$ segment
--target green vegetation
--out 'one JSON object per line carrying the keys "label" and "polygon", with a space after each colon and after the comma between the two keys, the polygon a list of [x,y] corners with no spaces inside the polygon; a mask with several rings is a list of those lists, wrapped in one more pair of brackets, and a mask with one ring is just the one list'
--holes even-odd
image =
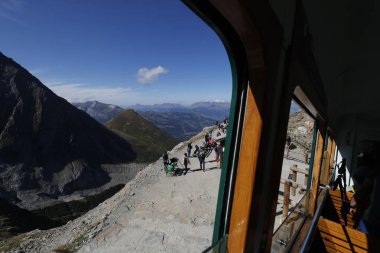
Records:
{"label": "green vegetation", "polygon": [[41,209],[33,210],[33,213],[47,217],[52,220],[62,223],[67,223],[68,221],[76,218],[95,207],[105,200],[111,197],[121,189],[125,186],[123,184],[119,184],[108,189],[98,194],[86,197],[84,199],[61,203]]}
{"label": "green vegetation", "polygon": [[173,137],[156,127],[150,122],[131,109],[128,109],[119,114],[117,117],[106,123],[106,126],[128,141],[132,146],[137,155],[137,162],[151,162],[157,160],[165,150],[171,150],[179,141]]}

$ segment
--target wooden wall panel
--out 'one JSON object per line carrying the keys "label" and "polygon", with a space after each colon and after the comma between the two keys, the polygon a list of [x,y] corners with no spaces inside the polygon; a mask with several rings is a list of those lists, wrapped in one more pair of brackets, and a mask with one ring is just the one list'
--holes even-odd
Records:
{"label": "wooden wall panel", "polygon": [[320,127],[318,131],[317,141],[317,145],[315,153],[314,160],[311,185],[310,193],[309,206],[309,215],[313,216],[316,208],[316,204],[318,191],[321,168],[324,150],[324,141],[325,137],[324,136],[323,129]]}
{"label": "wooden wall panel", "polygon": [[243,129],[241,146],[239,158],[233,202],[230,223],[228,245],[228,252],[244,252],[249,221],[251,202],[254,185],[254,181],[256,170],[262,125],[262,121],[251,89],[249,88],[248,90],[245,116]]}
{"label": "wooden wall panel", "polygon": [[324,151],[323,159],[322,164],[321,174],[320,178],[320,182],[322,185],[326,185],[328,184],[329,176],[330,161],[332,146],[332,139],[329,137],[326,141],[328,142],[326,151]]}

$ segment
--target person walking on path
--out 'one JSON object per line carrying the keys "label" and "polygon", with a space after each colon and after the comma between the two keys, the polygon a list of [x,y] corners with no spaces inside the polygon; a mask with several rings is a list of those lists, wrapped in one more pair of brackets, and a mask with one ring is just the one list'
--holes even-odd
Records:
{"label": "person walking on path", "polygon": [[190,142],[187,147],[187,152],[188,156],[192,156],[191,155],[192,146]]}
{"label": "person walking on path", "polygon": [[206,156],[203,150],[199,152],[198,157],[200,165],[200,169],[204,171],[202,172],[205,172],[205,158]]}
{"label": "person walking on path", "polygon": [[167,151],[164,151],[162,158],[163,160],[164,169],[166,170],[168,163],[169,158],[168,155]]}
{"label": "person walking on path", "polygon": [[188,168],[188,164],[190,164],[190,162],[187,152],[186,154],[185,152],[183,161],[185,169],[184,174],[185,175],[186,175],[189,169]]}

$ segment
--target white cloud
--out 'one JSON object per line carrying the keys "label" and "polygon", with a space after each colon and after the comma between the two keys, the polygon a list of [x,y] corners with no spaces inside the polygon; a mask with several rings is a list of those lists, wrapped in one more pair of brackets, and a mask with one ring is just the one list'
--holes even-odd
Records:
{"label": "white cloud", "polygon": [[24,2],[20,0],[2,0],[0,3],[1,9],[4,9],[12,11],[17,11],[23,8]]}
{"label": "white cloud", "polygon": [[157,80],[159,76],[160,75],[168,72],[168,70],[161,66],[157,66],[157,67],[150,69],[143,67],[145,68],[142,68],[138,69],[137,76],[137,82],[143,84],[150,84]]}
{"label": "white cloud", "polygon": [[137,94],[133,90],[129,88],[117,87],[92,87],[84,84],[74,83],[67,83],[52,81],[45,83],[53,92],[71,102],[82,102],[96,100],[105,103],[120,105],[130,103],[134,103],[138,98]]}

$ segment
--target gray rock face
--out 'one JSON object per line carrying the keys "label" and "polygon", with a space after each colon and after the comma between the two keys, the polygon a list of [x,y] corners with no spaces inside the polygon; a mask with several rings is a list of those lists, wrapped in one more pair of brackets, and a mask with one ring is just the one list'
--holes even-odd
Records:
{"label": "gray rock face", "polygon": [[88,102],[80,103],[73,103],[73,105],[77,107],[77,108],[86,112],[87,113],[99,122],[103,124],[110,120],[116,116],[124,110],[124,109],[118,106],[110,104],[106,104],[96,101],[86,101]]}
{"label": "gray rock face", "polygon": [[57,96],[26,70],[9,58],[0,53],[0,190],[3,196],[13,196],[21,191],[37,191],[41,194],[56,196],[62,194],[68,194],[75,190],[96,187],[109,181],[109,175],[100,168],[100,164],[111,164],[126,163],[135,160],[136,156],[129,143],[107,129],[84,112],[79,110],[63,99]]}
{"label": "gray rock face", "polygon": [[290,114],[289,118],[287,135],[291,137],[293,143],[301,148],[306,152],[310,152],[313,138],[313,132],[314,120],[307,113],[302,110],[298,111]]}

